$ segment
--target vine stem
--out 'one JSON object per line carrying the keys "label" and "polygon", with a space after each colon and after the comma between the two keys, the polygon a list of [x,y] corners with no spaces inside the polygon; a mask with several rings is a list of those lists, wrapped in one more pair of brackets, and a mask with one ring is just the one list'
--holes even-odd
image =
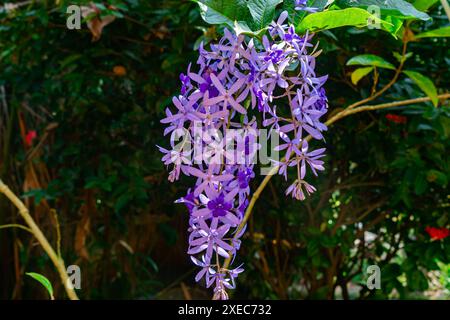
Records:
{"label": "vine stem", "polygon": [[32,230],[29,228],[25,226],[18,224],[8,224],[4,225],[0,225],[0,231],[1,229],[12,228],[18,228],[29,232],[32,233]]}
{"label": "vine stem", "polygon": [[18,210],[20,214],[25,221],[29,228],[28,232],[29,231],[33,234],[49,257],[53,263],[58,272],[63,285],[68,296],[72,300],[79,300],[79,299],[71,284],[70,280],[67,274],[66,268],[62,257],[58,256],[57,254],[39,227],[35,222],[24,203],[16,196],[6,184],[0,179],[0,194],[4,194],[13,204]]}
{"label": "vine stem", "polygon": [[[327,121],[325,125],[329,126],[341,119],[350,115],[365,111],[371,111],[407,105],[431,101],[431,98],[427,97],[417,98],[394,102],[375,105],[370,105],[362,106],[358,108],[349,109],[347,108],[342,111],[338,113]],[[233,239],[235,239],[237,234],[243,229],[251,215],[255,204],[263,191],[271,179],[278,171],[279,167],[275,165],[269,172],[265,177],[252,196],[242,221],[237,228]],[[225,260],[223,268],[227,269],[229,266],[232,258],[232,254],[233,253],[229,252],[229,257]],[[439,100],[445,100],[450,99],[450,93],[446,93],[438,96]],[[306,139],[310,140],[310,135]]]}

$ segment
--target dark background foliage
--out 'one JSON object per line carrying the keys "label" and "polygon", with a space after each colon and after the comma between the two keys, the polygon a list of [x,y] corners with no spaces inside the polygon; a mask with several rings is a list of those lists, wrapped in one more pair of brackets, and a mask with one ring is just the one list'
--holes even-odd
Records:
{"label": "dark background foliage", "polygon": [[[100,14],[117,16],[115,20],[104,28],[98,41],[92,41],[92,32],[83,24],[82,30],[67,30],[65,7],[75,1],[33,1],[11,12],[0,12],[0,178],[21,195],[35,218],[53,244],[57,242],[56,225],[60,224],[62,232],[61,250],[66,263],[80,265],[82,272],[82,289],[78,293],[83,299],[108,298],[209,298],[209,293],[193,282],[193,268],[186,254],[187,210],[172,202],[184,193],[192,181],[185,179],[170,185],[156,145],[165,145],[160,119],[171,98],[179,89],[179,76],[197,56],[194,49],[201,40],[207,42],[220,37],[220,27],[206,24],[202,19],[197,5],[189,1],[159,1],[109,0]],[[305,202],[294,202],[279,191],[287,187],[280,177],[272,179],[256,206],[238,258],[247,265],[233,297],[240,298],[427,298],[448,298],[449,238],[432,242],[425,230],[427,226],[448,227],[449,134],[450,130],[448,103],[436,108],[429,102],[399,108],[355,115],[334,124],[326,135],[326,170],[316,182],[318,192]],[[324,51],[318,60],[318,73],[331,75],[327,85],[331,114],[370,94],[372,78],[368,76],[356,86],[349,80],[354,67],[345,66],[350,57],[364,53],[376,54],[397,65],[394,53],[401,51],[401,40],[379,30],[345,28],[321,33],[315,37]],[[50,262],[31,236],[18,229],[1,229],[0,234],[0,299],[47,298],[41,287],[23,274],[30,271],[41,273],[53,282],[57,297],[64,297],[64,291]],[[423,39],[408,46],[412,55],[406,62],[408,69],[421,72],[431,78],[441,94],[449,89],[448,39]],[[424,95],[410,80],[403,77],[378,102],[398,101]],[[431,8],[432,22],[415,22],[410,26],[413,32],[435,29],[449,23],[438,4]],[[370,264],[378,264],[382,271],[382,290],[368,291],[365,286],[365,269]],[[20,222],[15,209],[0,196],[0,224]],[[380,70],[380,85],[389,82],[390,71]],[[402,115],[403,123],[388,121],[386,114]],[[38,137],[29,146],[26,135],[35,130]],[[261,178],[257,178],[252,188],[256,188]]]}

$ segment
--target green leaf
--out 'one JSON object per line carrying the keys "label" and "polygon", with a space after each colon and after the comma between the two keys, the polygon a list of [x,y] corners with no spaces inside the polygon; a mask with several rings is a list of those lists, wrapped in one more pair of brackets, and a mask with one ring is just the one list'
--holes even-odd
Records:
{"label": "green leaf", "polygon": [[268,26],[272,21],[274,17],[275,13],[275,9],[278,4],[282,2],[282,0],[248,0],[247,6],[253,19],[253,25],[255,29],[262,29]]}
{"label": "green leaf", "polygon": [[415,0],[413,3],[414,7],[419,10],[422,11],[426,11],[431,7],[438,2],[440,1],[438,0]]}
{"label": "green leaf", "polygon": [[226,24],[233,28],[235,21],[239,21],[252,22],[251,17],[248,9],[246,0],[191,0],[199,4],[202,18],[209,24]]}
{"label": "green leaf", "polygon": [[370,66],[394,70],[396,69],[395,66],[378,56],[371,54],[366,54],[362,55],[359,55],[352,58],[347,62],[347,65],[361,65]]}
{"label": "green leaf", "polygon": [[364,27],[367,26],[370,20],[386,24],[386,22],[376,17],[363,9],[357,8],[349,8],[341,10],[332,10],[310,14],[303,19],[297,27],[297,31],[301,33],[307,30],[314,32],[346,26]]}
{"label": "green leaf", "polygon": [[430,97],[432,101],[434,106],[437,106],[438,104],[437,90],[432,80],[418,72],[405,70],[406,71],[402,71],[417,84],[421,90],[425,93]]}
{"label": "green leaf", "polygon": [[355,85],[364,77],[370,73],[375,68],[373,67],[362,67],[364,68],[359,68],[354,71],[351,76],[352,83]]}
{"label": "green leaf", "polygon": [[398,17],[405,19],[410,19],[414,18],[423,20],[427,20],[431,19],[427,14],[418,10],[411,4],[406,1],[402,0],[357,0],[359,1],[351,0],[337,0],[336,3],[339,7],[343,8],[354,7],[366,9],[371,6],[375,6],[379,7],[382,14],[387,15]]}
{"label": "green leaf", "polygon": [[45,287],[49,294],[51,299],[54,300],[53,292],[53,288],[49,280],[44,276],[40,274],[32,272],[29,272],[25,274],[31,277],[37,281],[42,285]]}
{"label": "green leaf", "polygon": [[441,37],[450,37],[450,26],[446,26],[438,29],[432,30],[415,35],[415,38],[418,39],[422,38]]}

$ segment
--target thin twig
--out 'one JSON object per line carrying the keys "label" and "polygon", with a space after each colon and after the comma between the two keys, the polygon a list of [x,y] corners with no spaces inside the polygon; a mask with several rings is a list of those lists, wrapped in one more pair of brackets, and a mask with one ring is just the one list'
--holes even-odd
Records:
{"label": "thin twig", "polygon": [[13,228],[17,228],[25,230],[31,233],[33,233],[31,229],[25,226],[18,224],[7,224],[5,225],[0,225],[0,229]]}

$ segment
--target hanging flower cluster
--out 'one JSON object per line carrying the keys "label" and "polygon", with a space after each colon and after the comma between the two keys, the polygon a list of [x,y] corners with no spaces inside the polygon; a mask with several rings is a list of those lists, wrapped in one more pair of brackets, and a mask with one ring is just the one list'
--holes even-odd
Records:
{"label": "hanging flower cluster", "polygon": [[[269,37],[263,36],[261,43],[252,39],[248,40],[244,35],[237,35],[225,29],[223,38],[216,44],[210,44],[210,52],[200,45],[196,73],[189,66],[186,74],[180,74],[181,94],[173,99],[176,112],[166,109],[166,116],[161,122],[167,125],[164,134],[171,134],[171,150],[158,147],[163,154],[163,163],[172,168],[168,178],[172,182],[179,179],[180,173],[196,178],[195,186],[188,190],[187,195],[176,201],[186,205],[190,213],[189,226],[189,254],[194,264],[201,268],[194,279],[198,282],[204,279],[207,287],[214,286],[214,299],[227,299],[227,289],[235,288],[235,279],[243,270],[241,266],[232,269],[227,267],[226,259],[233,261],[240,244],[240,238],[246,229],[242,225],[250,191],[249,183],[254,176],[254,158],[259,146],[257,142],[259,128],[255,117],[250,118],[249,113],[251,109],[263,119],[262,124],[273,135],[278,135],[284,142],[273,149],[286,153],[282,161],[273,161],[279,168],[279,173],[287,177],[288,167],[297,167],[297,176],[294,183],[286,191],[298,199],[304,199],[304,190],[310,194],[315,188],[304,180],[308,165],[314,174],[323,169],[323,162],[319,159],[324,156],[324,149],[310,150],[305,137],[310,134],[314,139],[323,139],[322,132],[327,128],[319,120],[327,111],[327,99],[323,87],[326,77],[315,77],[315,49],[310,42],[312,37],[296,35],[295,28],[284,23],[288,12],[283,12],[277,21],[269,26]],[[229,129],[240,129],[239,133],[229,139]],[[234,147],[232,151],[227,148],[230,144]]]}

